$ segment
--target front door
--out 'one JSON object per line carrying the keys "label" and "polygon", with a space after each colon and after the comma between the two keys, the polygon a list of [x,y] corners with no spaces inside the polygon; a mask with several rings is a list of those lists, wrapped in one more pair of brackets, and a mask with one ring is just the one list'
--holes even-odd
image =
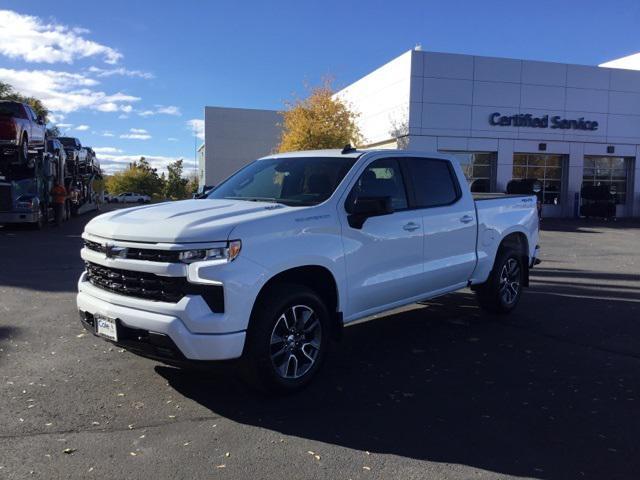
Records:
{"label": "front door", "polygon": [[405,179],[398,159],[377,159],[368,165],[353,187],[349,198],[356,194],[365,197],[390,196],[395,211],[391,214],[368,218],[360,228],[351,227],[347,220],[347,215],[342,206],[342,225],[347,278],[347,307],[345,311],[345,321],[382,310],[387,306],[421,294],[424,288],[421,284],[423,269],[423,226],[422,217],[419,212],[409,209]]}

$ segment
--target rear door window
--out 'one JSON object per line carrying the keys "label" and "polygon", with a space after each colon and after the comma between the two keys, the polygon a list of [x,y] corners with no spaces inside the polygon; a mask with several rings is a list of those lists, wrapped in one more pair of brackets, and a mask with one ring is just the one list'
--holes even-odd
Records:
{"label": "rear door window", "polygon": [[414,191],[415,205],[416,208],[425,208],[449,205],[455,203],[460,197],[461,193],[459,185],[454,172],[450,163],[446,160],[422,158],[409,158],[405,160]]}

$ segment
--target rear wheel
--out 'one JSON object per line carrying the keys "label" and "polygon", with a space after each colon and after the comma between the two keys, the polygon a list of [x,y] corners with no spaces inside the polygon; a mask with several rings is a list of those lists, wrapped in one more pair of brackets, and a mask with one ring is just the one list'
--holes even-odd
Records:
{"label": "rear wheel", "polygon": [[248,333],[245,360],[249,380],[260,389],[276,393],[291,393],[307,386],[321,367],[327,350],[330,324],[328,311],[323,301],[314,291],[302,286],[283,284],[270,289],[255,310]]}
{"label": "rear wheel", "polygon": [[521,297],[524,275],[524,271],[523,258],[519,252],[511,248],[501,248],[498,252],[494,266],[487,281],[476,288],[477,299],[480,306],[484,309],[493,313],[504,314],[511,312],[517,305]]}
{"label": "rear wheel", "polygon": [[18,159],[19,163],[27,163],[29,156],[29,149],[28,140],[26,136],[23,136],[20,146],[18,150]]}

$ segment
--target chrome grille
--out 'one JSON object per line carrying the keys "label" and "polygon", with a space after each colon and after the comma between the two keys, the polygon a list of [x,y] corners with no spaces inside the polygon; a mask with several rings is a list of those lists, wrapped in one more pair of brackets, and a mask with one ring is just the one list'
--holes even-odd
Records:
{"label": "chrome grille", "polygon": [[[120,258],[133,259],[156,262],[175,263],[179,261],[179,251],[173,251],[138,248],[130,248],[124,248],[122,254],[116,255]],[[90,250],[105,254],[109,256],[106,245],[95,242],[86,239],[84,242],[85,247]]]}

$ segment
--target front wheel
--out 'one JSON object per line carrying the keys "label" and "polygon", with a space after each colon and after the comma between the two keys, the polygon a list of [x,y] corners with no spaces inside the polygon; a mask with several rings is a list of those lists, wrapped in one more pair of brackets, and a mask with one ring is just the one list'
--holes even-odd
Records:
{"label": "front wheel", "polygon": [[308,385],[321,367],[328,347],[330,322],[329,313],[323,301],[313,290],[298,285],[279,285],[268,292],[257,306],[248,332],[245,359],[250,381],[260,389],[276,393],[290,393],[301,389]]}
{"label": "front wheel", "polygon": [[524,273],[523,257],[516,250],[505,248],[498,252],[494,266],[487,281],[476,288],[476,293],[478,302],[481,307],[486,310],[493,313],[504,314],[511,312],[517,305],[520,299],[522,292]]}

